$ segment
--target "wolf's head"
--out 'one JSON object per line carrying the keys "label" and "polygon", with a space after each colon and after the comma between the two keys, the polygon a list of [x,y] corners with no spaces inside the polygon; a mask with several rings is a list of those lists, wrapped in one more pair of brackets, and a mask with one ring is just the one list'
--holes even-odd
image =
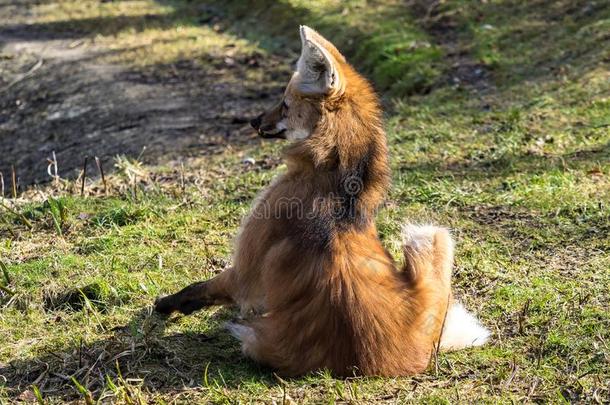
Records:
{"label": "wolf's head", "polygon": [[327,192],[341,196],[347,205],[345,212],[356,213],[352,217],[368,218],[384,197],[390,180],[385,133],[383,129],[381,111],[378,100],[370,84],[350,66],[334,45],[310,28],[301,25],[300,30],[302,48],[296,70],[288,84],[281,100],[275,106],[252,121],[252,125],[264,138],[282,138],[294,141],[284,151],[283,156],[291,173],[314,174],[319,181],[315,186],[316,192]]}
{"label": "wolf's head", "polygon": [[297,69],[287,86],[283,97],[274,107],[252,120],[251,124],[263,138],[282,138],[292,140],[300,140],[308,138],[315,130],[324,113],[324,102],[340,98],[345,93],[347,84],[346,69],[351,70],[343,56],[332,44],[315,31],[308,27],[300,26],[300,33],[302,44],[302,50],[297,65]]}

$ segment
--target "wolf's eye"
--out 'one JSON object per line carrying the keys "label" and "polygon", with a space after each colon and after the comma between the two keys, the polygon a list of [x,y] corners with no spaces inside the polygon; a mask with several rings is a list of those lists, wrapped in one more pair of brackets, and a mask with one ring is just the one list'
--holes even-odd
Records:
{"label": "wolf's eye", "polygon": [[282,103],[282,107],[284,110],[288,110],[289,108],[285,101],[283,99]]}

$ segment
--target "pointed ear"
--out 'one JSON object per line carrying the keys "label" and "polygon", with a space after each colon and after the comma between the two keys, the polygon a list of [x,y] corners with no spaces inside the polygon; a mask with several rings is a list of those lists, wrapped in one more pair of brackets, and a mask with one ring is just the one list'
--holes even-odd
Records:
{"label": "pointed ear", "polygon": [[343,78],[340,71],[340,67],[332,53],[338,53],[333,45],[312,29],[306,26],[300,26],[300,32],[302,44],[301,54],[297,64],[298,79],[297,86],[298,90],[304,94],[311,95],[319,95],[335,93],[341,93],[344,88]]}

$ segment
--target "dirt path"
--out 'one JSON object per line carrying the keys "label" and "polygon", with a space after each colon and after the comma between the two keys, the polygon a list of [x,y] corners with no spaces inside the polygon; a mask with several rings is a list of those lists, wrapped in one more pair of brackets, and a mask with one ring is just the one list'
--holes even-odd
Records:
{"label": "dirt path", "polygon": [[[245,60],[209,59],[203,71],[188,59],[180,60],[168,65],[155,65],[148,68],[135,68],[100,62],[100,58],[112,51],[94,44],[90,36],[73,33],[60,35],[31,27],[25,24],[11,26],[6,20],[0,32],[0,171],[7,178],[13,164],[16,169],[21,187],[50,179],[47,173],[48,159],[56,152],[60,177],[74,177],[82,165],[85,156],[99,156],[109,169],[114,155],[140,156],[146,163],[157,163],[184,156],[214,153],[231,144],[241,144],[255,139],[246,122],[282,89],[273,81],[285,62],[255,55]],[[255,83],[242,80],[246,70],[259,69],[267,81]],[[12,12],[25,12],[14,5]],[[8,19],[6,12],[0,19]]]}

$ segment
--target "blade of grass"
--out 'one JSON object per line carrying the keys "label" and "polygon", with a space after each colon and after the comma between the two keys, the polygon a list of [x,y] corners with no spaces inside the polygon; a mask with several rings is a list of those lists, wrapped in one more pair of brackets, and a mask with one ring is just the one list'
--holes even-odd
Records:
{"label": "blade of grass", "polygon": [[9,285],[11,281],[9,276],[8,269],[6,265],[3,261],[0,260],[0,269],[2,272],[5,282],[6,285]]}
{"label": "blade of grass", "polygon": [[55,229],[59,236],[63,236],[62,227],[65,217],[65,208],[61,200],[50,198],[47,201],[49,205],[50,209],[51,216],[54,224]]}
{"label": "blade of grass", "polygon": [[32,389],[35,397],[37,401],[40,405],[42,405],[46,404],[38,387],[39,386],[33,385],[32,384]]}
{"label": "blade of grass", "polygon": [[93,405],[94,403],[92,396],[89,390],[82,385],[77,381],[75,377],[71,377],[71,380],[79,392],[83,397],[87,405]]}

